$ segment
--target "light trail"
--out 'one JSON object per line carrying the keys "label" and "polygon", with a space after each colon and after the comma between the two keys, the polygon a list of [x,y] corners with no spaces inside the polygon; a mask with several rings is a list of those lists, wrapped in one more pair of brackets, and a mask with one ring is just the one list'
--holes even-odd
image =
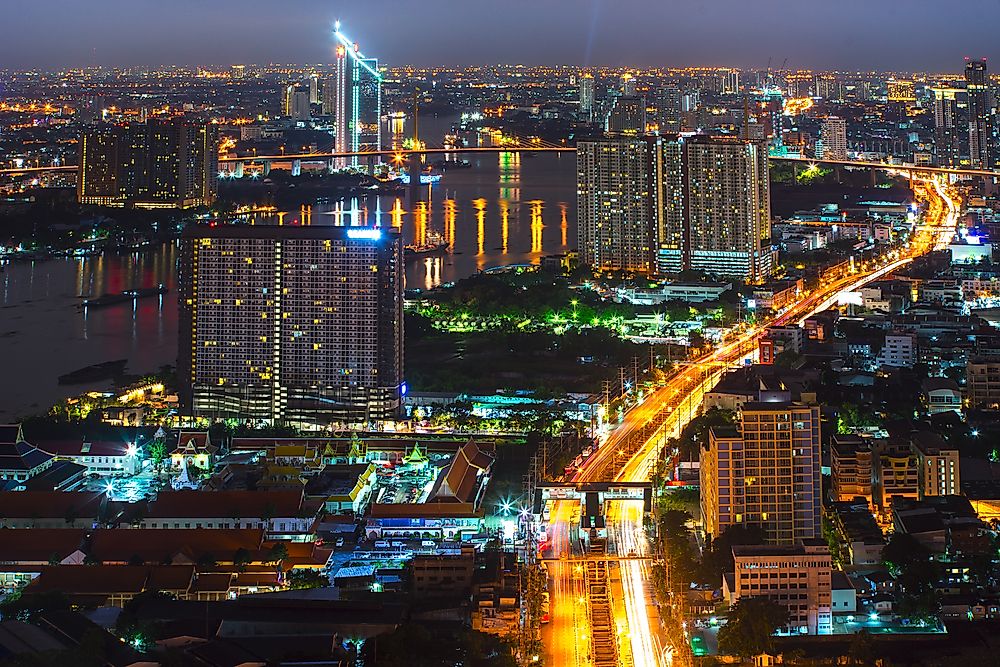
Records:
{"label": "light trail", "polygon": [[[634,432],[646,426],[663,410],[669,411],[661,426],[644,442],[615,475],[615,481],[645,481],[649,479],[668,433],[677,434],[697,414],[706,393],[711,390],[727,368],[755,355],[758,342],[770,326],[792,322],[801,323],[807,318],[832,306],[842,291],[853,291],[894,272],[930,250],[946,247],[951,239],[958,221],[959,209],[954,196],[938,179],[921,177],[914,180],[923,186],[917,193],[928,202],[925,223],[916,226],[913,237],[906,247],[889,255],[887,264],[878,268],[829,280],[776,318],[751,329],[683,367],[669,381],[627,412],[622,421],[601,447],[573,477],[573,481],[596,481]],[[668,645],[659,651],[659,629],[645,601],[651,573],[645,560],[622,558],[619,552],[623,601],[634,664],[656,667],[686,660],[686,653]],[[609,503],[607,517],[608,535],[627,548],[639,544],[646,545],[641,519],[637,527],[624,516],[616,503]]]}

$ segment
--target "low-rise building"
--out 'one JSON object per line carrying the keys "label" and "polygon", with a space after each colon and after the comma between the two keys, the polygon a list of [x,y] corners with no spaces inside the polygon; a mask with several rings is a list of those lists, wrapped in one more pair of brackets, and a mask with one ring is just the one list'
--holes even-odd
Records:
{"label": "low-rise building", "polygon": [[209,432],[203,432],[181,431],[178,436],[178,441],[176,447],[170,454],[171,466],[178,469],[185,464],[189,467],[194,467],[204,470],[211,470],[215,460],[215,456],[219,448],[211,443]]}
{"label": "low-rise building", "polygon": [[1000,408],[1000,360],[981,358],[969,359],[966,369],[966,389],[969,407],[974,408],[995,410]]}
{"label": "low-rise building", "polygon": [[415,555],[410,562],[410,584],[412,593],[421,597],[467,597],[471,595],[475,568],[475,548],[463,546],[459,555]]}
{"label": "low-rise building", "polygon": [[617,290],[615,296],[618,301],[624,301],[638,305],[657,305],[676,300],[692,303],[699,303],[718,300],[722,294],[732,289],[732,283],[694,282],[668,282],[654,288],[622,288]]}
{"label": "low-rise building", "polygon": [[24,440],[20,424],[0,425],[0,489],[6,486],[5,482],[24,482],[52,467],[53,461],[52,455],[42,451]]}
{"label": "low-rise building", "polygon": [[45,440],[38,443],[39,448],[60,460],[71,461],[85,467],[88,474],[105,476],[122,475],[134,475],[141,470],[142,462],[135,443],[109,440],[96,440],[81,439],[77,440]]}
{"label": "low-rise building", "polygon": [[832,633],[832,562],[828,545],[820,540],[809,540],[795,545],[733,546],[735,569],[731,588],[727,577],[723,579],[723,594],[727,603],[734,605],[743,597],[767,597],[786,608],[790,617],[786,631],[815,635],[823,635]]}
{"label": "low-rise building", "polygon": [[139,521],[139,528],[182,529],[236,529],[263,528],[270,539],[306,540],[311,539],[319,508],[318,503],[304,504],[302,491],[201,491],[188,490],[163,492],[150,504],[147,512]]}
{"label": "low-rise building", "polygon": [[921,399],[928,414],[933,415],[948,412],[962,414],[963,402],[961,390],[954,380],[942,377],[933,377],[923,380],[921,391]]}
{"label": "low-rise building", "polygon": [[94,492],[25,491],[21,492],[0,493],[0,528],[93,528],[106,511],[107,501],[104,493]]}

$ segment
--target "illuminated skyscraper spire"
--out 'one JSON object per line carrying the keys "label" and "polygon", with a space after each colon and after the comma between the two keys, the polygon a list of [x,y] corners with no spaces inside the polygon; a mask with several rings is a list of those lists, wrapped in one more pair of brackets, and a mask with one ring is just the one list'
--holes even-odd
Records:
{"label": "illuminated skyscraper spire", "polygon": [[[341,24],[338,20],[334,25],[334,38],[336,42],[336,59],[334,69],[333,115],[336,135],[335,144],[337,152],[356,152],[366,150],[377,150],[381,148],[381,96],[382,76],[379,71],[377,59],[366,57],[361,51],[358,44],[350,40],[341,30]],[[358,160],[356,156],[349,161],[352,166],[358,166]]]}

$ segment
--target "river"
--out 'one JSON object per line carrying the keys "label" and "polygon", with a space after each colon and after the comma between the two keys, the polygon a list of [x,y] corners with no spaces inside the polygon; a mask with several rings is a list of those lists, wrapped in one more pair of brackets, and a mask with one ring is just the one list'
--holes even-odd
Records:
{"label": "river", "polygon": [[[8,264],[0,269],[0,360],[5,381],[0,383],[0,422],[43,411],[59,399],[89,389],[108,388],[108,383],[59,386],[58,376],[92,364],[127,358],[127,373],[142,374],[176,362],[178,331],[175,274],[177,246],[172,242],[143,252],[74,259],[63,258]],[[448,170],[440,182],[426,187],[419,201],[410,202],[407,197],[373,197],[366,200],[317,205],[311,211],[311,224],[365,222],[401,225],[405,243],[420,243],[438,235],[452,244],[447,252],[407,258],[405,272],[406,287],[426,289],[465,277],[489,267],[537,262],[540,257],[576,248],[575,155],[547,153],[532,155],[503,154],[471,156],[472,168]],[[161,284],[171,290],[165,295],[97,309],[81,309],[82,297]],[[302,218],[302,211],[283,212],[286,221]],[[451,125],[444,118],[437,126]]]}

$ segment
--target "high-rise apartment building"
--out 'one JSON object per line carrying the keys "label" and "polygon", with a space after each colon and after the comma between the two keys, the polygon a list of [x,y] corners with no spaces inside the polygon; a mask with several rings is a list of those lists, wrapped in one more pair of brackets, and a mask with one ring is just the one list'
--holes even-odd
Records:
{"label": "high-rise apartment building", "polygon": [[683,139],[684,202],[686,211],[683,254],[683,267],[723,276],[736,276],[751,282],[760,282],[773,273],[774,257],[770,242],[770,196],[766,148],[760,144],[729,136],[694,135]]}
{"label": "high-rise apartment building", "polygon": [[590,121],[593,113],[595,96],[595,81],[593,75],[589,73],[584,73],[579,80],[579,111],[584,120]]}
{"label": "high-rise apartment building", "polygon": [[91,126],[81,133],[78,146],[79,174],[77,189],[78,201],[83,204],[119,207],[184,209],[212,205],[217,192],[218,154],[218,133],[213,125],[180,120],[156,120],[141,124]]}
{"label": "high-rise apartment building", "polygon": [[820,413],[819,406],[785,402],[747,402],[741,407],[738,429],[711,429],[708,447],[701,452],[700,479],[702,514],[706,533],[715,538],[731,525],[752,525],[761,528],[767,544],[788,545],[820,536],[821,493],[820,480]]}
{"label": "high-rise apartment building", "polygon": [[722,94],[734,95],[738,93],[740,89],[739,76],[739,70],[731,69],[723,73],[722,82]]}
{"label": "high-rise apartment building", "polygon": [[189,227],[183,238],[179,277],[180,307],[179,367],[184,407],[195,416],[276,422],[327,424],[334,420],[363,421],[395,417],[404,393],[402,343],[402,247],[398,231],[378,228],[330,226],[257,226]]}
{"label": "high-rise apartment building", "polygon": [[960,91],[954,88],[938,87],[932,89],[934,97],[933,107],[934,115],[934,153],[936,166],[956,166],[960,164],[961,158],[961,143],[958,128],[958,113],[956,96]]}
{"label": "high-rise apartment building", "polygon": [[989,79],[986,60],[966,60],[965,76],[968,99],[969,119],[969,145],[970,165],[977,169],[989,169],[993,166],[992,153],[992,113],[990,103]]}
{"label": "high-rise apartment building", "polygon": [[668,84],[661,87],[657,94],[656,102],[659,114],[658,120],[661,126],[661,133],[679,132],[682,128],[681,109],[681,91],[676,85]]}
{"label": "high-rise apartment building", "polygon": [[765,147],[733,137],[692,136],[637,138],[613,137],[603,141],[578,143],[578,206],[581,258],[584,263],[598,269],[666,273],[691,269],[758,282],[772,274],[774,264],[770,238],[770,208]]}
{"label": "high-rise apartment building", "polygon": [[579,142],[577,148],[579,239],[581,261],[596,270],[628,271],[648,274],[654,272],[654,221],[651,194],[651,178],[649,141],[641,137],[612,137],[604,140]]}
{"label": "high-rise apartment building", "polygon": [[615,99],[614,104],[608,116],[606,129],[608,133],[613,135],[636,136],[640,137],[645,134],[647,119],[645,97],[621,96]]}
{"label": "high-rise apartment building", "polygon": [[310,74],[308,81],[309,87],[309,100],[310,104],[319,104],[321,101],[321,92],[320,79],[318,74],[314,72]]}
{"label": "high-rise apartment building", "polygon": [[829,116],[823,119],[821,126],[821,151],[817,151],[819,158],[832,160],[847,160],[847,131],[845,119],[833,116]]}

